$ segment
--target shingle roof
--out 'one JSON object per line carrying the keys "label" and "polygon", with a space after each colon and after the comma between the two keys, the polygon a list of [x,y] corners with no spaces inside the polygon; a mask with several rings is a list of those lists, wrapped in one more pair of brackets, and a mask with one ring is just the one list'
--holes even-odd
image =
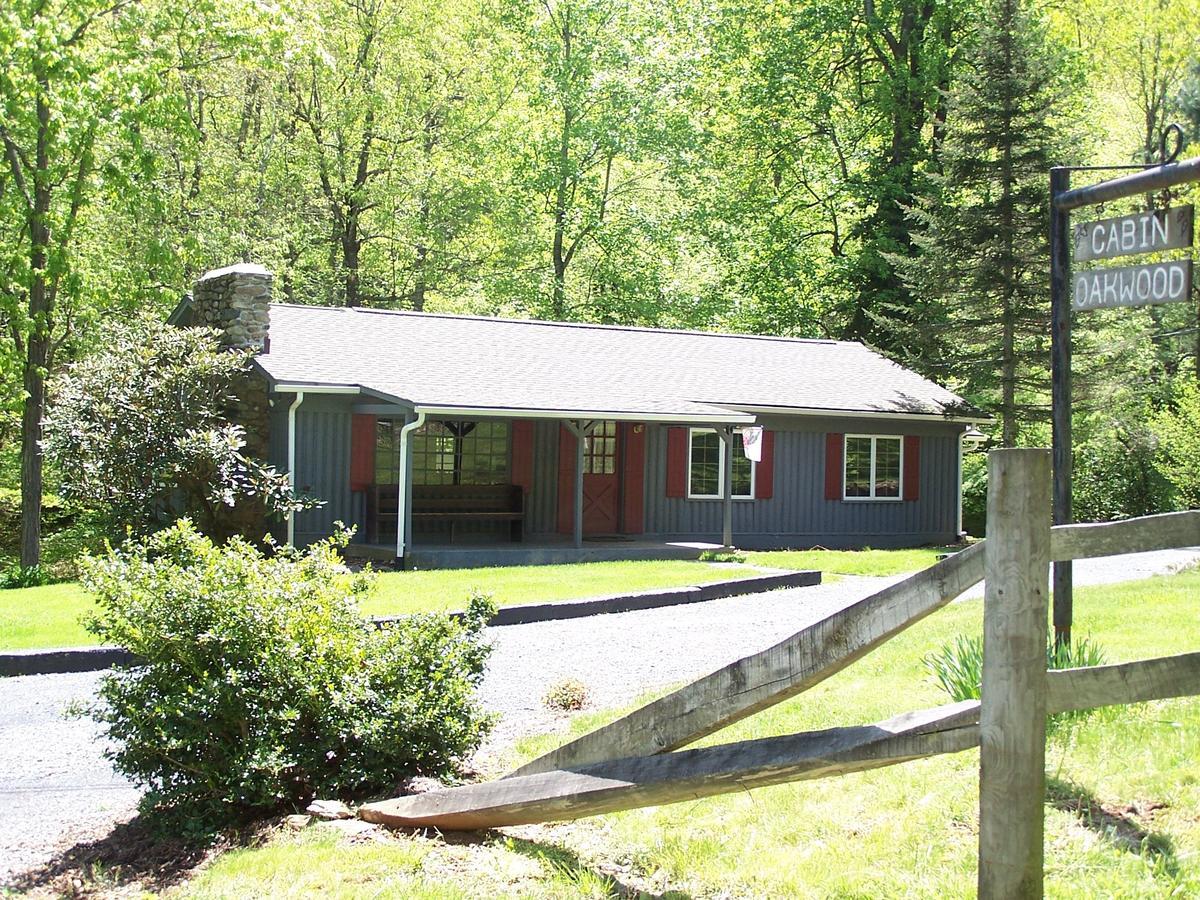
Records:
{"label": "shingle roof", "polygon": [[419,406],[594,413],[748,420],[745,410],[887,413],[923,417],[965,413],[963,399],[857,343],[343,308],[272,304],[269,351],[257,361],[275,383],[352,386]]}

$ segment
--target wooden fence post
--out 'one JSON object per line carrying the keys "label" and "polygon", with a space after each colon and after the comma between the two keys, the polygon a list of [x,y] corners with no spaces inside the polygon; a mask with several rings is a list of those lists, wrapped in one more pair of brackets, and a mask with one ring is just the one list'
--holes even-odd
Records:
{"label": "wooden fence post", "polygon": [[1047,450],[1007,449],[988,454],[988,519],[985,567],[984,663],[981,702],[980,822],[978,892],[982,899],[1043,897],[1043,840],[1045,775],[1046,659],[1051,512],[1051,455]]}

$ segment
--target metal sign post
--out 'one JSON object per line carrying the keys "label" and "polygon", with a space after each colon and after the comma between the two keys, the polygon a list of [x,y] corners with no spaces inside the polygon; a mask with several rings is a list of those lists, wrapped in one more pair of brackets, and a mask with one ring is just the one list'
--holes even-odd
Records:
{"label": "metal sign post", "polygon": [[[1172,124],[1162,135],[1162,163],[1133,174],[1071,190],[1070,173],[1093,167],[1056,167],[1050,170],[1050,245],[1051,267],[1053,523],[1068,524],[1072,521],[1072,428],[1071,343],[1072,308],[1085,309],[1187,300],[1191,295],[1191,260],[1116,269],[1091,270],[1078,296],[1071,279],[1072,246],[1081,261],[1192,246],[1192,214],[1189,206],[1159,214],[1145,213],[1087,223],[1076,230],[1076,241],[1071,240],[1070,211],[1200,180],[1200,157],[1175,164],[1183,136],[1180,127]],[[1073,565],[1068,561],[1053,564],[1053,618],[1056,644],[1069,643],[1073,616]],[[1176,137],[1174,152],[1168,159],[1167,134]]]}

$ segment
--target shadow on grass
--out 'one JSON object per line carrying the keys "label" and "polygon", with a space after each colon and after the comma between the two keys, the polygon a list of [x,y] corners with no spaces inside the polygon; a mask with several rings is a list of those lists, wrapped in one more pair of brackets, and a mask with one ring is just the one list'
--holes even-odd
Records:
{"label": "shadow on grass", "polygon": [[506,847],[514,852],[542,862],[560,879],[579,888],[582,895],[624,898],[649,898],[653,900],[691,900],[691,895],[684,892],[671,890],[658,894],[621,882],[612,874],[584,864],[576,853],[559,845],[543,843],[501,834]]}
{"label": "shadow on grass", "polygon": [[168,833],[141,815],[116,826],[106,835],[95,840],[81,842],[61,852],[47,862],[12,879],[3,887],[20,892],[49,893],[58,896],[87,896],[135,886],[143,891],[158,892],[174,885],[188,877],[195,868],[210,857],[227,849],[254,845],[265,832],[264,825],[255,825],[217,836],[186,838]]}
{"label": "shadow on grass", "polygon": [[561,845],[520,837],[495,830],[441,832],[435,829],[398,829],[398,831],[439,839],[448,845],[471,846],[497,845],[543,864],[549,876],[570,885],[581,895],[592,897],[621,898],[643,898],[647,900],[692,900],[692,895],[678,890],[667,890],[659,894],[651,888],[634,886],[621,880],[614,873],[604,871],[601,867],[586,865],[575,852]]}
{"label": "shadow on grass", "polygon": [[1084,787],[1059,778],[1048,777],[1046,783],[1047,802],[1056,809],[1074,814],[1081,825],[1098,834],[1116,848],[1147,857],[1171,877],[1178,875],[1178,863],[1173,842],[1169,836],[1147,830],[1142,823],[1162,804],[1119,807],[1102,804],[1094,794]]}

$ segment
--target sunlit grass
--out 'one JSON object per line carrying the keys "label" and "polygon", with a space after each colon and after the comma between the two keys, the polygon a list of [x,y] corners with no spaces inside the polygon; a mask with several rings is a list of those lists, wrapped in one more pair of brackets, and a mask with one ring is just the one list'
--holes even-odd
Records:
{"label": "sunlit grass", "polygon": [[[364,615],[397,615],[465,608],[473,589],[490,593],[498,605],[548,602],[701,584],[763,575],[758,568],[747,565],[728,565],[685,560],[608,562],[563,565],[392,572],[379,573],[374,591],[361,602]],[[81,621],[93,608],[93,600],[78,583],[72,582],[33,588],[0,590],[0,650],[95,645],[95,638],[85,630]]]}
{"label": "sunlit grass", "polygon": [[928,567],[936,562],[939,555],[948,551],[944,548],[929,547],[903,550],[873,550],[851,551],[827,550],[779,551],[750,551],[745,554],[747,562],[753,565],[796,570],[816,570],[832,574],[880,576],[887,576],[917,571]]}
{"label": "sunlit grass", "polygon": [[37,587],[0,590],[0,650],[93,645],[97,640],[85,630],[81,619],[94,607],[91,598],[77,583],[68,582]]}
{"label": "sunlit grass", "polygon": [[395,572],[380,573],[374,594],[363,603],[364,612],[371,615],[382,615],[464,608],[472,590],[487,592],[501,606],[594,597],[662,588],[696,585],[761,575],[759,569],[749,566],[733,566],[686,560],[603,562],[577,564]]}

